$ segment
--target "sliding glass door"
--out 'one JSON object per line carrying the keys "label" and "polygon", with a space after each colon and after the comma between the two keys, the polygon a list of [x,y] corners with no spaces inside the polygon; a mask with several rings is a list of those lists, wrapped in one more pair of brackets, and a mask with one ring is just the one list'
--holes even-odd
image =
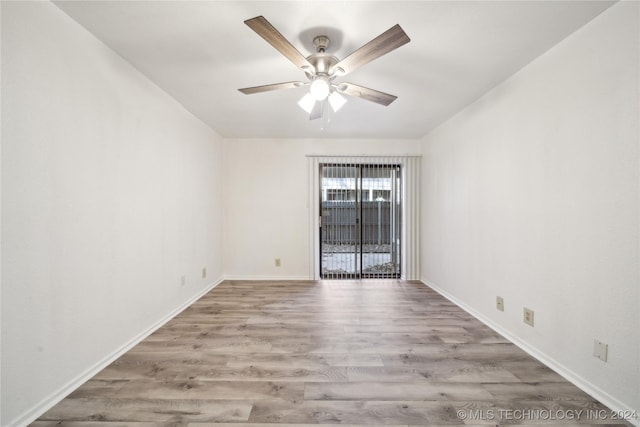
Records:
{"label": "sliding glass door", "polygon": [[320,165],[320,267],[321,277],[325,279],[394,278],[400,278],[401,194],[401,180],[400,165],[374,164],[325,163]]}

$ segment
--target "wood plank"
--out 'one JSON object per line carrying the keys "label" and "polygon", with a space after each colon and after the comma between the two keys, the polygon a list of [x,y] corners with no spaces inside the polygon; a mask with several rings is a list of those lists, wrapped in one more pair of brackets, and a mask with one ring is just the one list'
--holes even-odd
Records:
{"label": "wood plank", "polygon": [[449,403],[405,401],[384,402],[370,401],[305,401],[290,405],[284,405],[276,401],[264,401],[256,402],[250,416],[249,422],[262,423],[323,424],[327,423],[342,424],[357,424],[374,425],[387,424],[430,425],[439,423],[448,424],[463,424]]}
{"label": "wood plank", "polygon": [[75,421],[167,423],[188,422],[247,421],[252,407],[252,401],[232,400],[219,400],[215,401],[199,399],[195,400],[145,399],[101,398],[66,398],[38,419],[44,421]]}
{"label": "wood plank", "polygon": [[495,397],[485,389],[482,384],[472,383],[459,383],[455,384],[430,382],[425,381],[419,382],[389,382],[360,381],[347,383],[310,383],[305,386],[304,400],[360,400],[383,401],[408,401],[412,400],[423,401],[432,400],[436,401],[440,400],[490,400]]}
{"label": "wood plank", "polygon": [[[206,424],[219,426],[223,425],[231,425],[226,423],[216,424],[210,423],[195,423],[191,424],[187,423],[181,423],[169,422],[165,423],[159,422],[153,422],[109,421],[66,421],[62,422],[56,421],[37,421],[29,425],[32,427],[110,427],[186,427],[189,425],[206,425]],[[239,425],[243,425],[234,423],[232,425],[238,426]]]}
{"label": "wood plank", "polygon": [[592,402],[597,402],[592,397],[569,383],[520,383],[503,383],[483,384],[483,386],[496,400],[507,400],[511,399],[524,400],[543,400],[547,401],[552,400],[576,400]]}
{"label": "wood plank", "polygon": [[[187,427],[254,427],[258,426],[269,427],[319,427],[317,423],[311,424],[303,424],[295,423],[297,424],[283,423],[261,423],[259,424],[253,423],[189,423]],[[341,424],[323,423],[321,427],[370,427],[370,425],[362,424]],[[407,425],[387,424],[385,427],[410,427]],[[440,426],[432,426],[436,427]]]}
{"label": "wood plank", "polygon": [[302,400],[304,391],[304,384],[300,383],[261,381],[244,382],[232,381],[201,381],[195,380],[173,381],[160,381],[139,380],[126,382],[114,395],[121,399],[153,399],[176,400],[195,400],[210,401],[234,399],[245,400],[267,399],[271,400],[280,399],[292,402]]}

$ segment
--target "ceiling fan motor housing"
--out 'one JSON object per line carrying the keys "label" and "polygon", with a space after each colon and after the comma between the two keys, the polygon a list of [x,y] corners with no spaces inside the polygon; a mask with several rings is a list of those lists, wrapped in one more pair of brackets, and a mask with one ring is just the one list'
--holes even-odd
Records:
{"label": "ceiling fan motor housing", "polygon": [[316,52],[306,58],[313,67],[313,72],[307,72],[308,77],[312,79],[316,76],[329,76],[329,73],[333,66],[340,61],[334,56],[325,53],[330,43],[330,39],[324,35],[314,37],[313,42]]}
{"label": "ceiling fan motor housing", "polygon": [[315,53],[306,58],[313,67],[315,71],[315,75],[323,75],[328,76],[330,71],[333,66],[339,62],[336,57],[328,54],[322,53]]}

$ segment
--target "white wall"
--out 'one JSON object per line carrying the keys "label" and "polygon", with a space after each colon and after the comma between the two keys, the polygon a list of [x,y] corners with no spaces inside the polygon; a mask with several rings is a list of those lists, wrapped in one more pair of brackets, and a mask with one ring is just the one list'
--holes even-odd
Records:
{"label": "white wall", "polygon": [[[424,280],[500,330],[608,404],[640,410],[639,223],[639,29],[639,3],[621,1],[424,138],[423,144],[422,269]],[[609,359],[606,364],[592,356],[594,338],[609,344]],[[522,322],[523,306],[535,309],[535,327],[531,328]],[[505,313],[494,309],[497,294],[505,297]]]}
{"label": "white wall", "polygon": [[[106,361],[222,278],[222,139],[49,2],[2,2],[2,425],[27,422]],[[200,276],[203,266],[209,270],[206,280]],[[181,287],[181,276],[186,275],[186,285]]]}
{"label": "white wall", "polygon": [[[309,262],[310,257],[309,226],[309,194],[310,188],[307,155],[388,155],[417,154],[419,150],[419,141],[355,140],[311,140],[229,139],[224,141],[225,163],[225,231],[225,274],[226,278],[261,279],[313,279]],[[281,258],[281,267],[275,267],[275,258]]]}

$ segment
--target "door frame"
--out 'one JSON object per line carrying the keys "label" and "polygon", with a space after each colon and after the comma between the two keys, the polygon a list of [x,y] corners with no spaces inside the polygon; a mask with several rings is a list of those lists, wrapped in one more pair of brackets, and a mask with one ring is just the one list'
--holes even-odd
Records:
{"label": "door frame", "polygon": [[[319,273],[321,278],[326,280],[341,279],[397,279],[401,277],[402,257],[402,250],[401,215],[403,203],[402,198],[402,165],[398,163],[376,163],[364,162],[352,163],[348,162],[328,163],[321,162],[318,166],[319,180],[319,207],[318,211],[319,221],[318,233],[319,249]],[[353,203],[353,207],[346,207],[346,217],[354,219],[353,229],[342,235],[346,239],[345,244],[352,244],[353,263],[342,273],[325,275],[323,261],[327,235],[327,218],[334,218],[325,216],[325,191],[330,191],[325,186],[324,178],[341,178],[352,180],[353,187],[346,187],[347,194],[353,191],[354,199],[346,202]],[[371,179],[371,172],[385,169],[389,174],[389,204],[384,211],[389,221],[387,229],[389,246],[389,261],[394,263],[396,267],[395,272],[374,272],[365,270],[365,259],[374,255],[366,247],[371,248],[371,237],[367,231],[367,225],[373,225],[367,220],[371,215],[365,215],[365,211],[370,212],[368,205],[372,200],[364,198],[365,184],[365,179]],[[343,167],[347,173],[343,176],[325,176],[324,168],[335,168]],[[380,203],[378,203],[378,244],[380,244],[381,229],[380,218]],[[345,212],[339,209],[344,217]]]}
{"label": "door frame", "polygon": [[310,280],[320,280],[320,255],[319,212],[320,188],[319,163],[359,163],[382,164],[401,164],[402,189],[401,230],[402,253],[401,266],[401,280],[420,280],[420,226],[420,208],[419,191],[421,155],[380,156],[316,155],[307,155],[308,167],[308,212],[309,216],[308,225],[308,264]]}

